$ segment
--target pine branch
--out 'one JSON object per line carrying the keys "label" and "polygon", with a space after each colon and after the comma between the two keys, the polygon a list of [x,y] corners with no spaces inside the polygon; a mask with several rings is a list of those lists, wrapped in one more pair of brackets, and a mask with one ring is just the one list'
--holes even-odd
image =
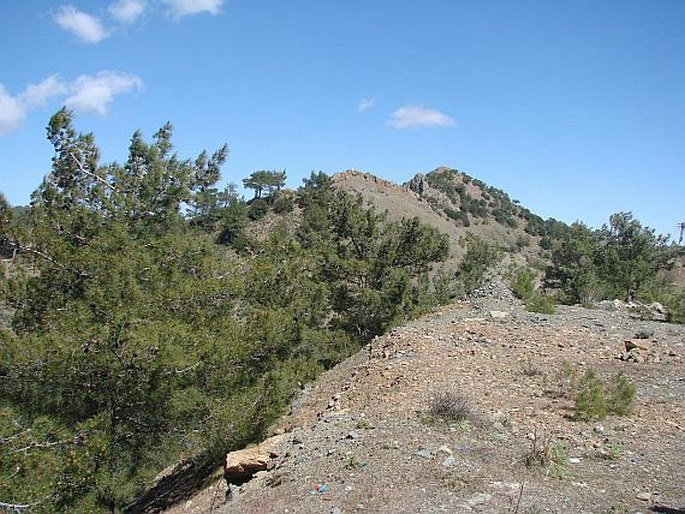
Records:
{"label": "pine branch", "polygon": [[86,170],[85,167],[72,152],[69,152],[69,156],[74,160],[78,167],[81,172],[99,181],[105,186],[111,190],[116,192],[118,190],[114,186],[107,182],[106,180],[99,176]]}

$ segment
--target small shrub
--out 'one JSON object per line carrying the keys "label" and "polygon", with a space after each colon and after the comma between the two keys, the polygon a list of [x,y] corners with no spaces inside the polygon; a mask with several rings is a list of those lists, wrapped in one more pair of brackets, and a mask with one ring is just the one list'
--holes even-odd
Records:
{"label": "small shrub", "polygon": [[541,370],[535,365],[531,357],[529,355],[521,364],[520,368],[522,373],[526,376],[531,377],[538,376],[542,374]]}
{"label": "small shrub", "polygon": [[265,199],[259,198],[254,198],[249,204],[248,212],[248,216],[251,220],[255,221],[260,219],[267,214],[269,208],[268,203]]}
{"label": "small shrub", "polygon": [[274,211],[278,214],[282,214],[292,212],[294,208],[295,202],[294,196],[288,192],[280,191],[273,196],[273,207]]}
{"label": "small shrub", "polygon": [[580,390],[576,398],[575,405],[575,414],[577,419],[582,420],[600,420],[605,418],[608,412],[607,404],[604,393],[604,383],[597,376],[593,370],[588,370],[581,379],[580,384]]}
{"label": "small shrub", "polygon": [[345,468],[352,471],[361,469],[366,466],[366,462],[361,461],[356,455],[352,454],[348,457]]}
{"label": "small shrub", "polygon": [[520,299],[525,300],[533,296],[535,288],[534,283],[534,274],[525,268],[520,268],[520,269],[512,271],[513,278],[512,276],[510,287],[515,296]]}
{"label": "small shrub", "polygon": [[461,394],[456,392],[444,392],[435,396],[431,403],[429,413],[433,419],[440,419],[449,422],[463,422],[471,419],[473,414],[468,398]]}
{"label": "small shrub", "polygon": [[554,304],[550,298],[538,293],[536,293],[525,301],[526,310],[533,312],[545,314],[554,314],[555,310]]}
{"label": "small shrub", "polygon": [[372,427],[367,419],[363,418],[357,422],[356,427],[356,428],[360,430],[364,430],[371,429]]}
{"label": "small shrub", "polygon": [[565,467],[567,460],[567,452],[565,446],[560,443],[554,443],[548,438],[538,437],[536,430],[532,438],[531,447],[523,456],[522,461],[527,468],[542,468],[547,475],[559,478],[563,477],[565,473]]}
{"label": "small shrub", "polygon": [[520,250],[530,245],[530,237],[527,237],[529,236],[523,234],[519,234],[516,239],[515,242],[516,247]]}
{"label": "small shrub", "polygon": [[600,420],[605,418],[609,412],[620,416],[628,416],[633,413],[636,388],[624,374],[618,373],[610,383],[606,383],[596,376],[594,370],[588,370],[581,379],[579,391],[576,398],[575,407],[576,418],[582,420]]}
{"label": "small shrub", "polygon": [[610,385],[608,404],[609,411],[620,416],[629,416],[633,412],[636,393],[636,388],[623,373],[618,373],[614,378]]}
{"label": "small shrub", "polygon": [[622,452],[620,448],[616,445],[611,443],[607,443],[601,448],[600,453],[601,458],[608,460],[617,460],[621,458]]}

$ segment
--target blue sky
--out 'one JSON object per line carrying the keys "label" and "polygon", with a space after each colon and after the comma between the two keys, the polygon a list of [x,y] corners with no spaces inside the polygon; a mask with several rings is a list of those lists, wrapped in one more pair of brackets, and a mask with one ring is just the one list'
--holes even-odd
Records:
{"label": "blue sky", "polygon": [[663,233],[676,233],[675,223],[685,220],[685,2],[681,0],[532,1],[388,0],[79,0],[67,1],[29,0],[0,2],[0,188],[12,204],[24,204],[50,168],[51,151],[44,129],[51,114],[64,104],[75,111],[77,129],[95,134],[104,162],[125,160],[129,137],[139,127],[147,137],[168,120],[174,124],[176,149],[185,158],[228,142],[231,154],[223,170],[223,181],[237,183],[257,169],[285,169],[294,188],[314,169],[333,173],[354,167],[400,183],[443,164],[459,169],[504,190],[538,214],[570,222],[579,219],[598,227],[615,211],[632,211],[639,220]]}

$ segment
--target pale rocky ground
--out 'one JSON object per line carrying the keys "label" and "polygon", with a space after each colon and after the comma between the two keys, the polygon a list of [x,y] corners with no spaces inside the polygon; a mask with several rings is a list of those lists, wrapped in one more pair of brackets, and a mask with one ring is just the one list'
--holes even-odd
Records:
{"label": "pale rocky ground", "polygon": [[[665,506],[685,510],[685,326],[632,319],[626,310],[609,311],[559,306],[554,316],[529,313],[506,291],[493,287],[480,298],[450,306],[392,331],[322,376],[294,402],[293,410],[272,429],[281,436],[273,448],[278,455],[265,470],[240,487],[231,486],[232,500],[225,501],[227,485],[223,479],[167,512],[177,513],[376,513],[500,512],[539,513],[638,513]],[[573,421],[573,404],[565,366],[580,375],[590,367],[606,380],[623,371],[637,387],[635,412],[629,417],[610,416],[600,422]],[[451,424],[427,416],[433,399],[442,392],[454,392],[468,397],[474,414],[471,421]],[[523,464],[535,444],[565,448],[563,457],[554,469]],[[627,338],[650,348],[638,363],[619,359]],[[639,331],[654,334],[648,339],[634,339]]]}

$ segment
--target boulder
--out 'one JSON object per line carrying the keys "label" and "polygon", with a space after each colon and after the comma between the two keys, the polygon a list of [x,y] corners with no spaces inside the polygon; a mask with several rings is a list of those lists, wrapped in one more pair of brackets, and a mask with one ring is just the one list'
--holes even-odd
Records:
{"label": "boulder", "polygon": [[597,308],[607,311],[618,311],[626,305],[620,300],[616,299],[614,300],[605,300],[601,301],[597,304]]}
{"label": "boulder", "polygon": [[224,476],[229,483],[233,481],[241,481],[256,474],[257,472],[266,470],[271,467],[273,459],[279,456],[277,446],[284,440],[284,433],[270,438],[255,446],[228,453],[226,459],[224,470]]}

